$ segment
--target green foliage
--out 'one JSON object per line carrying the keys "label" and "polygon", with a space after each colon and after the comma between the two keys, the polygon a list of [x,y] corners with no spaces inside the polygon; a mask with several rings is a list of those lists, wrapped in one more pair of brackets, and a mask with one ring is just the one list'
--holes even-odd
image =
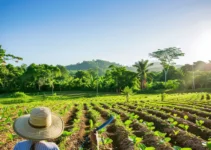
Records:
{"label": "green foliage", "polygon": [[13,133],[8,133],[7,135],[7,139],[13,141],[16,136],[17,135],[11,134]]}
{"label": "green foliage", "polygon": [[139,144],[138,147],[139,148],[141,149],[139,150],[155,150],[155,148],[153,147],[147,147],[143,144]]}
{"label": "green foliage", "polygon": [[104,145],[107,145],[112,143],[113,141],[113,140],[109,138],[104,138],[103,136],[102,140]]}
{"label": "green foliage", "polygon": [[133,92],[133,90],[127,86],[126,86],[122,92],[122,95],[123,93],[126,97],[126,101],[128,102],[129,101],[129,97]]}
{"label": "green foliage", "polygon": [[91,130],[94,126],[93,120],[90,119],[89,122]]}
{"label": "green foliage", "polygon": [[180,127],[186,131],[189,129],[189,126],[184,124],[179,124],[179,128]]}
{"label": "green foliage", "polygon": [[204,94],[202,94],[201,99],[202,100],[204,100],[205,97]]}
{"label": "green foliage", "polygon": [[129,139],[136,145],[140,143],[143,139],[138,137],[134,135],[130,136],[129,135]]}
{"label": "green foliage", "polygon": [[179,58],[180,56],[184,56],[184,54],[180,49],[180,48],[173,47],[169,47],[169,48],[162,49],[158,49],[158,50],[154,52],[149,54],[152,57],[157,58],[160,62],[164,69],[165,77],[165,83],[167,80],[167,75],[170,65],[171,67],[174,63],[174,60]]}
{"label": "green foliage", "polygon": [[161,101],[164,101],[166,99],[167,95],[166,93],[162,93],[161,96]]}
{"label": "green foliage", "polygon": [[206,142],[202,143],[202,145],[210,150],[211,150],[211,141]]}
{"label": "green foliage", "polygon": [[207,93],[206,96],[206,100],[210,100],[211,99],[210,94]]}
{"label": "green foliage", "polygon": [[204,122],[203,120],[196,120],[196,125],[200,127],[203,127],[201,126],[205,123]]}
{"label": "green foliage", "polygon": [[69,136],[73,133],[68,131],[67,131],[63,131],[62,136],[64,137]]}
{"label": "green foliage", "polygon": [[182,148],[178,146],[174,146],[174,148],[173,146],[174,150],[193,150],[190,148]]}
{"label": "green foliage", "polygon": [[133,90],[130,88],[128,87],[130,86],[126,86],[122,92],[122,94],[128,95],[133,94]]}
{"label": "green foliage", "polygon": [[140,61],[136,62],[133,66],[137,68],[138,77],[140,82],[140,88],[143,89],[146,87],[145,82],[147,81],[147,77],[149,73],[149,67],[153,66],[153,63],[149,63],[149,61],[147,60],[143,60],[143,59]]}
{"label": "green foliage", "polygon": [[184,119],[187,120],[188,118],[187,114],[186,116],[185,114]]}
{"label": "green foliage", "polygon": [[25,98],[30,97],[23,92],[16,92],[12,94],[11,97],[20,98]]}

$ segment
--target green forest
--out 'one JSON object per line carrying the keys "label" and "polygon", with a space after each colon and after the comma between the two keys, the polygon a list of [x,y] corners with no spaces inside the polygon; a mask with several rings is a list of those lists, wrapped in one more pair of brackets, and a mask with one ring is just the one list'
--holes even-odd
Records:
{"label": "green forest", "polygon": [[[24,64],[18,65],[23,62],[24,58],[18,57],[8,53],[0,46],[0,93],[6,93],[18,91],[26,92],[63,91],[95,91],[97,90],[101,92],[122,92],[126,87],[131,89],[136,92],[143,92],[170,91],[203,90],[211,88],[211,61],[208,62],[198,61],[191,64],[186,64],[178,68],[174,61],[185,55],[180,48],[172,47],[159,49],[149,54],[149,57],[156,58],[161,65],[160,71],[153,71],[153,66],[156,65],[146,60],[140,59],[140,61],[134,62],[133,67],[127,67],[119,64],[101,60],[91,61],[85,61],[81,64],[77,64],[77,67],[73,65],[66,66],[58,65],[55,66],[46,64],[37,64],[33,63],[28,66]],[[17,66],[7,63],[12,60],[18,62]]]}

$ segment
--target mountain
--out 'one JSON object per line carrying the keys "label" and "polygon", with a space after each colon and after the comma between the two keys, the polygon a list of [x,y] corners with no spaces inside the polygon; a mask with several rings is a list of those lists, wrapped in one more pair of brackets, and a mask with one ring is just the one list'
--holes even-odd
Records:
{"label": "mountain", "polygon": [[97,59],[97,60],[88,61],[84,61],[80,63],[70,65],[66,66],[67,69],[74,73],[75,71],[80,70],[96,69],[98,68],[99,74],[99,75],[103,75],[106,71],[110,65],[119,66],[123,66],[119,64],[114,62],[104,61],[106,60],[101,60]]}
{"label": "mountain", "polygon": [[[114,62],[104,61],[106,60],[101,60],[97,59],[97,60],[88,61],[84,61],[80,63],[74,64],[72,64],[65,67],[73,73],[77,71],[77,70],[81,70],[96,69],[98,68],[99,74],[99,75],[103,75],[106,71],[110,65],[118,66],[119,67],[124,65],[122,65]],[[153,61],[154,65],[150,67],[150,71],[154,71],[159,72],[157,71],[162,71],[163,67],[161,66],[159,62],[154,62]],[[136,68],[135,68],[131,66],[123,66],[126,67],[128,70],[136,72]],[[176,67],[178,68],[182,66],[177,65]]]}

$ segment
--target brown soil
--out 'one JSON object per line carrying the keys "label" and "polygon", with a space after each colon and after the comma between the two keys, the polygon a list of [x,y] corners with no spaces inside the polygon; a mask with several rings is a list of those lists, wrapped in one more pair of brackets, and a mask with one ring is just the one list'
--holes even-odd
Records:
{"label": "brown soil", "polygon": [[[205,141],[197,137],[192,134],[186,133],[188,132],[183,131],[176,127],[172,128],[170,128],[168,122],[167,124],[164,120],[157,118],[159,117],[151,116],[149,115],[144,113],[128,109],[130,110],[127,111],[132,112],[136,114],[140,116],[139,117],[146,121],[150,122],[154,122],[156,129],[162,132],[167,133],[167,134],[171,139],[171,140],[175,142],[175,144],[181,147],[189,147],[193,149],[194,150],[205,150],[207,149],[203,147],[202,144]],[[174,132],[174,130],[178,131],[179,129],[179,134],[175,135]]]}
{"label": "brown soil", "polygon": [[183,118],[185,114],[186,115],[188,116],[188,120],[194,123],[195,123],[196,120],[203,120],[204,122],[203,126],[204,126],[211,129],[211,120],[210,119],[202,118],[204,117],[195,116],[188,112],[178,111],[171,108],[166,107],[162,107],[161,110],[163,110],[167,112],[172,112],[170,113],[176,114],[180,117]]}
{"label": "brown soil", "polygon": [[156,110],[146,110],[150,113],[160,117],[163,119],[173,118],[175,120],[180,124],[184,124],[189,125],[189,127],[188,131],[191,133],[195,134],[196,136],[200,136],[201,138],[205,140],[209,139],[209,138],[211,135],[211,130],[207,129],[205,129],[201,130],[196,124],[186,120],[182,118],[177,118],[167,114],[162,113]]}
{"label": "brown soil", "polygon": [[[80,119],[81,120],[79,124],[79,129],[81,129],[77,132],[76,132],[69,137],[68,138],[65,144],[66,149],[68,150],[72,149],[70,150],[78,150],[80,146],[83,141],[83,139],[85,135],[85,131],[86,125],[85,123],[87,119],[85,116],[86,112],[86,110],[83,110],[83,114]],[[72,121],[71,121],[67,123],[69,124],[67,125],[70,125],[71,127]]]}
{"label": "brown soil", "polygon": [[132,140],[131,142],[128,138],[128,134],[122,126],[117,126],[114,124],[110,126],[107,129],[108,135],[113,141],[113,149],[116,150],[134,150],[134,144],[133,146]]}

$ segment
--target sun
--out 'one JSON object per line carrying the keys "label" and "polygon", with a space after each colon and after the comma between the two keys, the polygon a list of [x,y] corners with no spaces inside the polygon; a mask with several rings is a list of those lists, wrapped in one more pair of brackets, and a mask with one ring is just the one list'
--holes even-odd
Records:
{"label": "sun", "polygon": [[193,53],[192,56],[199,60],[200,58],[200,60],[204,60],[206,61],[210,59],[211,51],[211,29],[205,29],[207,30],[202,30],[194,39],[191,44],[192,45],[191,52]]}

